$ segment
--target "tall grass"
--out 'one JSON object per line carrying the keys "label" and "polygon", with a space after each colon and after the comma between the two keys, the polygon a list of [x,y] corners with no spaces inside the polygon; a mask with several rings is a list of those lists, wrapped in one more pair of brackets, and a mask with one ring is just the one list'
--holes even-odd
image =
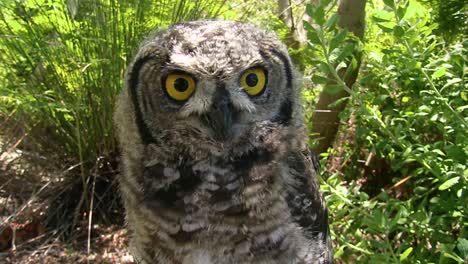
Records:
{"label": "tall grass", "polygon": [[128,0],[124,1],[110,0],[27,0],[23,1],[5,0],[0,3],[0,118],[7,116],[24,131],[28,134],[28,144],[57,164],[68,167],[70,177],[65,178],[69,184],[57,191],[47,214],[47,224],[72,231],[85,211],[91,225],[93,210],[100,211],[101,219],[105,220],[116,206],[116,197],[110,190],[116,186],[112,184],[115,173],[115,160],[117,155],[112,116],[115,98],[121,88],[125,69],[139,43],[149,31],[180,21],[217,17],[227,9],[223,0],[197,0],[193,1],[177,0],[148,1]]}
{"label": "tall grass", "polygon": [[[67,160],[77,161],[81,166],[82,173],[91,167],[99,156],[108,155],[115,150],[115,142],[113,133],[112,114],[115,96],[121,88],[124,71],[139,41],[150,31],[158,27],[185,20],[217,17],[224,8],[224,1],[186,1],[182,0],[150,1],[139,1],[93,0],[81,1],[75,0],[63,1],[29,0],[27,1],[3,1],[0,5],[0,79],[0,111],[7,113],[14,112],[14,117],[23,121],[25,128],[43,135],[32,136],[43,149],[57,151]],[[44,131],[51,136],[44,137]]]}

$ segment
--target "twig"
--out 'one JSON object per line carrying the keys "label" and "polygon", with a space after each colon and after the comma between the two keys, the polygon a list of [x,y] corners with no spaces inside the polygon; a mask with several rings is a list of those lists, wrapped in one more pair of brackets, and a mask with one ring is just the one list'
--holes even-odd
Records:
{"label": "twig", "polygon": [[369,200],[371,202],[377,199],[378,197],[381,193],[385,193],[401,185],[411,179],[414,175],[409,175],[411,176],[408,176],[399,181],[393,185],[389,188],[383,191],[377,195],[373,197]]}
{"label": "twig", "polygon": [[[26,203],[22,205],[20,209],[16,211],[5,219],[2,223],[2,225],[6,225],[10,220],[11,219],[16,216],[32,204],[32,202],[36,200],[38,196],[51,182],[48,182],[44,184]],[[0,230],[1,231],[4,229]]]}
{"label": "twig", "polygon": [[[91,193],[90,207],[88,217],[88,225],[87,244],[87,256],[89,257],[90,253],[91,235],[92,223],[93,209],[94,197],[96,178],[96,173],[93,173],[93,181]],[[89,259],[88,257],[87,259],[87,263],[89,263]]]}
{"label": "twig", "polygon": [[[21,143],[28,134],[28,132],[25,132],[21,137],[20,139],[19,139],[11,146],[4,152],[0,155],[0,161],[3,161],[6,157],[9,154]],[[5,169],[7,163],[1,168],[4,169]]]}

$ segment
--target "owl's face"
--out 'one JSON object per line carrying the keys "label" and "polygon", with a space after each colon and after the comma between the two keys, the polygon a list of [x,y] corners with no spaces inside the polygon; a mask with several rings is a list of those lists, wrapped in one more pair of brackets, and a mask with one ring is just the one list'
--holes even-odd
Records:
{"label": "owl's face", "polygon": [[285,46],[272,34],[240,22],[228,21],[198,21],[186,23],[177,24],[145,41],[140,48],[133,65],[128,72],[127,83],[129,94],[134,106],[136,121],[144,142],[151,142],[156,135],[166,139],[191,134],[224,144],[235,141],[259,122],[287,123],[291,122],[296,88],[294,81],[294,72]]}

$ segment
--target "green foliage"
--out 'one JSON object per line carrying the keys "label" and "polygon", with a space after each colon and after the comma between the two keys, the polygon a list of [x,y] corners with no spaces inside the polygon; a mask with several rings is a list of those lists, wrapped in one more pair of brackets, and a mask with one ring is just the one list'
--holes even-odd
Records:
{"label": "green foliage", "polygon": [[194,19],[215,17],[225,9],[224,2],[218,1],[159,1],[153,4],[149,1],[122,1],[106,0],[102,1],[88,0],[50,1],[44,0],[16,1],[11,0],[1,2],[0,17],[0,77],[2,81],[0,88],[0,111],[7,113],[14,113],[14,118],[21,120],[27,130],[31,130],[33,140],[42,139],[44,133],[50,134],[49,139],[36,142],[42,149],[59,152],[64,159],[82,164],[82,174],[88,168],[93,166],[99,156],[107,156],[115,151],[112,116],[115,97],[122,86],[122,81],[125,69],[132,57],[132,53],[144,36],[157,27],[166,26],[174,22]]}
{"label": "green foliage", "polygon": [[332,1],[322,1],[318,6],[307,5],[306,11],[308,15],[314,19],[315,25],[311,25],[306,20],[304,23],[309,42],[309,52],[314,55],[309,55],[310,60],[306,60],[309,64],[314,65],[315,71],[310,79],[315,83],[323,86],[327,93],[335,94],[345,89],[350,94],[352,87],[348,87],[344,81],[350,74],[356,70],[358,58],[355,58],[351,55],[360,53],[359,39],[349,34],[346,29],[338,28],[339,17],[335,9],[331,8]]}
{"label": "green foliage", "polygon": [[[350,93],[350,104],[344,118],[352,116],[355,121],[354,141],[346,145],[343,170],[330,174],[323,186],[330,194],[327,198],[330,209],[336,248],[336,257],[347,262],[376,263],[462,263],[467,260],[468,214],[468,179],[467,90],[468,40],[463,36],[459,42],[448,45],[439,37],[433,34],[438,25],[429,22],[427,10],[416,2],[385,0],[383,7],[376,6],[366,14],[373,19],[368,24],[366,42],[360,44],[366,54],[359,81],[352,87],[347,87],[337,72],[341,64],[348,66],[353,60],[345,49],[349,42],[340,29],[324,26],[336,24],[334,15],[325,11],[333,9],[328,2],[322,2],[321,6],[308,8],[309,14],[315,19],[316,25],[307,26],[311,48],[320,56],[311,61],[316,73],[312,80],[319,84],[327,83],[330,75],[339,89],[344,89]],[[374,164],[363,164],[367,160],[371,162],[383,161],[387,167],[375,176],[365,172]],[[361,182],[385,182],[376,189]],[[371,181],[371,177],[375,177],[378,181]]]}
{"label": "green foliage", "polygon": [[[348,107],[341,118],[353,120],[353,127],[343,129],[354,139],[343,144],[341,170],[326,173],[323,188],[328,194],[327,198],[330,209],[336,257],[346,263],[462,263],[468,259],[467,222],[468,190],[467,87],[468,41],[462,30],[463,22],[450,32],[452,43],[447,45],[437,33],[452,22],[441,23],[442,14],[434,24],[430,17],[431,11],[413,0],[385,0],[382,4],[374,3],[367,11],[367,32],[363,43],[338,26],[339,18],[336,12],[336,1],[326,0],[315,6],[307,5],[306,12],[316,23],[305,24],[309,41],[308,49],[295,52],[309,67],[311,81],[333,93],[345,90],[349,93]],[[243,18],[253,14],[249,20],[278,31],[281,38],[287,35],[286,28],[275,15],[274,1],[269,1],[266,7],[241,1],[195,1],[173,0],[158,1],[72,0],[65,1],[49,0],[3,0],[0,4],[0,111],[21,122],[42,150],[60,153],[64,160],[80,164],[83,182],[88,182],[87,173],[100,157],[115,154],[112,117],[115,96],[121,88],[124,71],[141,39],[154,28],[185,20],[221,16],[226,19]],[[358,81],[351,88],[344,82],[345,76],[357,68],[359,59],[352,56],[364,53]],[[311,89],[304,92],[307,107],[311,107],[315,95]],[[452,6],[462,1],[450,1],[450,12],[464,15],[466,5],[456,11]],[[330,156],[339,154],[337,149]]]}
{"label": "green foliage", "polygon": [[452,42],[456,40],[460,35],[468,33],[468,6],[465,0],[421,0],[431,11],[431,15],[433,22],[438,24],[438,27],[435,31],[436,34],[443,36],[446,41]]}
{"label": "green foliage", "polygon": [[[0,3],[0,110],[1,116],[11,116],[28,134],[28,146],[49,158],[72,173],[65,180],[69,187],[66,192],[58,191],[49,208],[45,222],[51,226],[59,226],[65,235],[72,233],[82,217],[81,213],[94,209],[96,213],[95,221],[112,219],[113,223],[119,222],[119,217],[113,217],[121,207],[115,202],[116,196],[111,190],[116,188],[114,172],[118,155],[114,137],[113,114],[115,97],[122,88],[125,69],[131,60],[139,42],[151,31],[158,27],[163,27],[178,21],[215,17],[226,9],[224,2],[215,0],[203,1],[165,0],[154,3],[150,1],[78,0],[61,1],[55,0],[8,0]],[[95,185],[108,187],[95,189]]]}

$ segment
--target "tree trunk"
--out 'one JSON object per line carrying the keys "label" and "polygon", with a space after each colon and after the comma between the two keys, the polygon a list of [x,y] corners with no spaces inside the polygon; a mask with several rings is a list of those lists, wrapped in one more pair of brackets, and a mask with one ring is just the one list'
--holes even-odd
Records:
{"label": "tree trunk", "polygon": [[[293,11],[291,5],[291,0],[277,0],[278,8],[278,16],[285,24],[289,29],[288,33],[285,40],[287,46],[294,49],[298,49],[302,46],[302,42],[300,38],[300,32],[298,32],[298,28],[296,22],[298,21],[294,19]],[[297,19],[300,20],[302,19]]]}
{"label": "tree trunk", "polygon": [[[334,107],[330,107],[330,104],[350,95],[344,90],[335,94],[331,94],[327,93],[323,90],[320,94],[319,100],[316,107],[316,111],[313,114],[311,122],[312,122],[312,130],[311,132],[319,137],[319,145],[313,149],[317,153],[326,152],[328,148],[332,146],[334,140],[338,130],[339,124],[339,115],[344,109],[346,105],[345,101]],[[362,40],[364,32],[365,20],[365,0],[341,0],[338,9],[338,13],[340,16],[339,26],[353,33]],[[350,74],[346,76],[343,75],[346,70],[340,72],[341,77],[344,76],[346,85],[351,88],[357,78],[361,58],[361,54],[354,54],[355,57],[358,63],[358,67]]]}
{"label": "tree trunk", "polygon": [[[289,29],[288,33],[285,37],[284,41],[287,46],[295,50],[298,50],[306,46],[307,42],[307,35],[303,23],[304,20],[310,22],[311,19],[304,10],[301,14],[295,16],[291,4],[291,0],[277,0],[278,8],[278,16],[284,23]],[[304,57],[299,53],[290,54],[291,58],[296,66],[301,70],[305,69],[304,61]],[[319,4],[320,0],[308,0],[308,3],[315,5]]]}

